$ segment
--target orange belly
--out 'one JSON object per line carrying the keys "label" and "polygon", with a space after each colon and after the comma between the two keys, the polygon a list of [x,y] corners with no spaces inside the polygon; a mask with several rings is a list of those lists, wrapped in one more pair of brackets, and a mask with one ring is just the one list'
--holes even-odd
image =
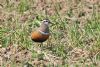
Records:
{"label": "orange belly", "polygon": [[33,41],[38,42],[42,42],[46,41],[49,37],[49,33],[48,35],[41,34],[40,32],[35,31],[34,33],[33,31],[31,37]]}

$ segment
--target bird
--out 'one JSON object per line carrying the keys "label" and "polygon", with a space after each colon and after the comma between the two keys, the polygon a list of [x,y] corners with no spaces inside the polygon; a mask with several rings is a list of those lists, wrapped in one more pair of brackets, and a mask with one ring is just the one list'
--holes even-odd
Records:
{"label": "bird", "polygon": [[[44,19],[41,23],[41,25],[34,31],[32,31],[31,36],[32,41],[36,42],[41,43],[45,42],[49,37],[50,35],[49,28],[50,20],[48,19]],[[41,44],[40,47],[42,46]]]}

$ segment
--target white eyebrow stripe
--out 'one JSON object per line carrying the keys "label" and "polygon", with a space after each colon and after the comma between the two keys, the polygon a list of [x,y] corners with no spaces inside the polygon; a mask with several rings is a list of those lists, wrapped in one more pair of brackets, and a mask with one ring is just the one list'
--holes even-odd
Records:
{"label": "white eyebrow stripe", "polygon": [[43,20],[43,22],[49,21],[47,20]]}
{"label": "white eyebrow stripe", "polygon": [[49,35],[49,33],[46,33],[40,30],[38,30],[41,34],[45,35]]}

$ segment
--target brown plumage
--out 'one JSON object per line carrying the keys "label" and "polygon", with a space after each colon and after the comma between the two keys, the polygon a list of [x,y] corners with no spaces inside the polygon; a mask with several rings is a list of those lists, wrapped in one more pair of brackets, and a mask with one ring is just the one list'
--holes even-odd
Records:
{"label": "brown plumage", "polygon": [[47,19],[45,20],[43,20],[40,26],[37,30],[32,32],[31,37],[34,42],[40,42],[41,43],[47,40],[48,39],[50,34],[49,33],[49,25],[50,21]]}

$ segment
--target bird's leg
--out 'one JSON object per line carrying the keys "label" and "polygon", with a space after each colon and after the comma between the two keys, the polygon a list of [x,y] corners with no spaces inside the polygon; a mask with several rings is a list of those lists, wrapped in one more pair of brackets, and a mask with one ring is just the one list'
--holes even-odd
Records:
{"label": "bird's leg", "polygon": [[43,43],[41,41],[40,47],[43,48]]}
{"label": "bird's leg", "polygon": [[39,44],[36,46],[40,48],[41,47],[41,43],[37,43]]}
{"label": "bird's leg", "polygon": [[40,47],[42,51],[43,49],[43,42],[41,42]]}
{"label": "bird's leg", "polygon": [[47,47],[48,49],[51,45],[50,44],[50,40],[48,38],[47,43]]}
{"label": "bird's leg", "polygon": [[47,41],[47,47],[45,48],[52,49],[52,45],[50,37]]}

